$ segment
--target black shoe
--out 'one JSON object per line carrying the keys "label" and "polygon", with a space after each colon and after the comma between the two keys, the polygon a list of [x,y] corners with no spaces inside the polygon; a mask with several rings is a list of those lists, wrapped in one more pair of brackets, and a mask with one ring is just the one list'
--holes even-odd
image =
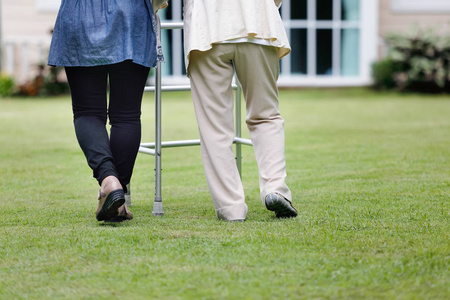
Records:
{"label": "black shoe", "polygon": [[110,220],[117,217],[119,213],[118,209],[125,203],[125,199],[123,190],[121,189],[111,191],[107,196],[100,210],[96,215],[97,220],[99,221],[103,221]]}
{"label": "black shoe", "polygon": [[277,218],[288,218],[295,217],[298,215],[297,210],[293,207],[291,202],[279,194],[277,193],[270,193],[272,194],[268,194],[265,198],[265,205],[268,210],[273,211],[274,211]]}

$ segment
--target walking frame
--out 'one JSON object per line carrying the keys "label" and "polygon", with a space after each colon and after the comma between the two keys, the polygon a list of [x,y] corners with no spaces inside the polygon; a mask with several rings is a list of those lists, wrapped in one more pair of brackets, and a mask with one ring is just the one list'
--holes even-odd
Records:
{"label": "walking frame", "polygon": [[[158,62],[155,69],[155,86],[146,86],[144,92],[155,92],[155,142],[145,143],[140,144],[139,152],[155,156],[155,196],[152,214],[155,216],[160,216],[164,215],[162,201],[162,167],[161,163],[162,155],[162,148],[193,146],[200,145],[200,140],[198,139],[171,141],[162,142],[161,129],[161,96],[162,92],[179,91],[191,91],[190,85],[162,86],[161,62]],[[231,85],[235,93],[235,135],[234,139],[236,160],[237,167],[240,175],[242,174],[242,154],[241,145],[253,145],[250,140],[241,137],[241,97],[242,89],[236,77],[235,82]],[[156,20],[158,24],[158,39],[161,35],[161,29],[166,29],[170,30],[177,29],[183,29],[183,22],[171,22],[161,23],[158,16],[156,14]],[[127,204],[131,206],[131,199],[128,198]],[[128,193],[131,191],[128,186]]]}

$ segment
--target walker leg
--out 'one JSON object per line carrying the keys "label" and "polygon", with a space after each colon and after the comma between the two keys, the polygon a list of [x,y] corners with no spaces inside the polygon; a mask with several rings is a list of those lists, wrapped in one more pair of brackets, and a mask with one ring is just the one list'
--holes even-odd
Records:
{"label": "walker leg", "polygon": [[[241,137],[242,132],[241,121],[241,95],[242,89],[238,80],[236,76],[235,78],[237,88],[235,91],[235,136],[237,137]],[[240,176],[242,179],[242,152],[241,148],[242,148],[240,143],[236,143],[235,145],[236,161],[237,168]]]}
{"label": "walker leg", "polygon": [[126,187],[127,187],[127,192],[125,194],[125,203],[128,207],[131,206],[132,206],[131,199],[131,187],[129,183]]}
{"label": "walker leg", "polygon": [[162,143],[161,134],[161,71],[161,64],[162,63],[158,62],[156,67],[155,90],[155,195],[152,215],[156,216],[160,216],[164,215],[162,204],[161,181],[161,141]]}

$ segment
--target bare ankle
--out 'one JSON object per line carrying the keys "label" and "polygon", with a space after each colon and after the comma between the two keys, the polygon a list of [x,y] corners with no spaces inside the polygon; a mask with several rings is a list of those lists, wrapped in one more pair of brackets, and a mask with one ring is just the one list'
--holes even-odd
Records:
{"label": "bare ankle", "polygon": [[119,181],[115,176],[109,176],[105,178],[104,178],[101,184],[101,192],[105,194],[107,194],[112,191],[118,189],[122,189],[122,186]]}

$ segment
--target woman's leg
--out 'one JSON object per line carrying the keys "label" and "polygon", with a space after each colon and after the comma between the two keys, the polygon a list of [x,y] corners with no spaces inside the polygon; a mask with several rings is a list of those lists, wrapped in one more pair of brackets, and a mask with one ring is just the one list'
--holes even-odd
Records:
{"label": "woman's leg", "polygon": [[235,45],[231,44],[215,45],[211,50],[203,52],[197,51],[191,52],[190,61],[190,78],[193,101],[199,129],[201,144],[202,158],[207,184],[213,201],[218,219],[231,220],[246,219],[248,208],[245,202],[244,190],[235,161],[232,145],[234,136],[233,93],[231,86],[233,74],[233,61]]}
{"label": "woman's leg", "polygon": [[98,181],[100,185],[106,177],[111,176],[118,177],[113,161],[113,156],[110,147],[109,137],[106,129],[107,113],[107,69],[104,65],[97,67],[66,67],[66,72],[71,91],[75,130],[78,142],[86,157],[88,164],[93,169],[93,175]]}
{"label": "woman's leg", "polygon": [[130,182],[141,139],[141,106],[144,89],[146,83],[150,68],[135,64],[130,61],[126,61],[121,63],[109,66],[110,96],[110,100],[108,113],[111,126],[110,139],[110,147],[114,161],[114,165],[123,188],[126,192],[126,185]]}
{"label": "woman's leg", "polygon": [[291,192],[285,182],[286,174],[284,121],[280,114],[279,108],[277,82],[279,71],[279,62],[278,53],[275,47],[262,46],[249,43],[237,44],[235,63],[237,76],[242,86],[245,99],[247,112],[246,121],[252,142],[259,171],[261,200],[265,204],[265,197],[271,193],[278,193],[288,200],[292,199]]}
{"label": "woman's leg", "polygon": [[101,66],[99,67],[67,67],[66,72],[71,91],[75,130],[79,144],[85,155],[89,165],[92,169],[95,177],[101,186],[98,199],[99,203],[97,208],[96,215],[98,221],[113,221],[119,214],[119,209],[125,201],[123,192],[113,161],[113,157],[110,147],[109,137],[106,129],[107,109],[107,99],[106,95],[107,83],[107,66]]}

